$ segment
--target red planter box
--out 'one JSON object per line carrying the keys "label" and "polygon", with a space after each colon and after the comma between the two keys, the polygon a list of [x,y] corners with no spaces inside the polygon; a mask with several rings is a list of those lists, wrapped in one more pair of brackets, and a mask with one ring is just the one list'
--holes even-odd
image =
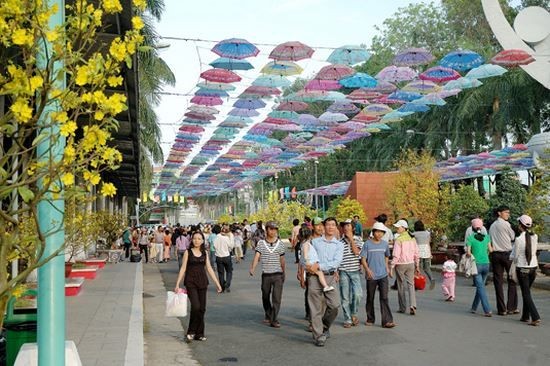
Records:
{"label": "red planter box", "polygon": [[105,262],[106,264],[107,259],[89,259],[87,260],[80,261],[77,263],[82,263],[88,266],[98,266],[100,269],[105,267]]}
{"label": "red planter box", "polygon": [[80,291],[84,282],[84,278],[82,277],[78,277],[74,278],[70,278],[66,279],[65,286],[65,296],[77,296]]}
{"label": "red planter box", "polygon": [[87,267],[89,268],[81,268],[75,269],[73,268],[69,276],[69,278],[73,278],[80,277],[87,279],[95,279],[97,274],[97,268]]}

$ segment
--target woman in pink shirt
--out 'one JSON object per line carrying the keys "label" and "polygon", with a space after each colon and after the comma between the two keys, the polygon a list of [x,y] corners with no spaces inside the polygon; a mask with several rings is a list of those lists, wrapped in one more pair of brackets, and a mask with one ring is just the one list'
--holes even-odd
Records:
{"label": "woman in pink shirt", "polygon": [[414,280],[415,273],[419,273],[419,253],[418,246],[415,239],[411,237],[408,231],[408,224],[406,220],[400,218],[393,226],[397,228],[398,236],[394,243],[392,265],[395,269],[397,279],[398,291],[399,313],[405,313],[407,304],[406,295],[408,295],[410,309],[409,310],[411,315],[416,315],[416,304]]}

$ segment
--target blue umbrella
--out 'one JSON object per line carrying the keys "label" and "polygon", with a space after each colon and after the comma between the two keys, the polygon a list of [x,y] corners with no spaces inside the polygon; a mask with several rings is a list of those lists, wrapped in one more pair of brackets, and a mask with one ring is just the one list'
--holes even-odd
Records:
{"label": "blue umbrella", "polygon": [[467,78],[479,79],[491,77],[495,76],[499,76],[507,72],[507,70],[499,65],[489,64],[485,64],[477,67],[469,71],[465,76]]}
{"label": "blue umbrella", "polygon": [[230,70],[249,70],[255,68],[247,61],[243,60],[239,60],[231,58],[222,57],[212,61],[209,65],[215,68],[218,68]]}
{"label": "blue umbrella", "polygon": [[287,87],[291,85],[292,84],[290,80],[289,80],[283,76],[277,75],[262,75],[257,78],[257,79],[253,81],[252,85],[254,86],[271,87]]}
{"label": "blue umbrella", "polygon": [[363,47],[359,46],[347,45],[349,46],[343,46],[334,50],[328,58],[327,61],[333,64],[337,64],[354,65],[359,63],[366,62],[371,56],[370,52]]}
{"label": "blue umbrella", "polygon": [[397,90],[389,95],[387,98],[389,100],[396,100],[401,101],[410,102],[414,100],[422,98],[422,94],[414,92],[410,92],[399,90]]}
{"label": "blue umbrella", "polygon": [[244,109],[258,109],[262,108],[266,106],[266,103],[259,99],[238,99],[233,105],[234,107]]}
{"label": "blue umbrella", "polygon": [[221,90],[208,89],[200,88],[195,93],[195,95],[200,96],[204,96],[213,97],[218,96],[220,97],[225,96],[229,96],[229,94],[227,91]]}
{"label": "blue umbrella", "polygon": [[348,77],[347,77],[340,80],[339,83],[345,87],[350,88],[371,88],[376,86],[378,82],[375,78],[365,73],[357,73]]}
{"label": "blue umbrella", "polygon": [[235,122],[252,123],[254,120],[251,118],[247,117],[243,117],[228,115],[225,119],[224,121],[229,122]]}
{"label": "blue umbrella", "polygon": [[276,110],[269,113],[268,116],[274,118],[286,119],[294,121],[298,119],[300,115],[297,113],[293,111]]}
{"label": "blue umbrella", "polygon": [[212,52],[213,52],[222,57],[230,58],[235,59],[243,59],[249,57],[255,56],[259,53],[259,49],[251,43],[243,39],[231,38],[219,42],[212,48]]}
{"label": "blue umbrella", "polygon": [[399,108],[398,111],[401,112],[425,112],[430,110],[429,106],[423,104],[407,103]]}
{"label": "blue umbrella", "polygon": [[474,68],[483,64],[484,60],[482,56],[475,52],[468,50],[457,50],[449,53],[442,58],[439,63],[442,66],[446,67],[451,68],[458,71],[465,71]]}

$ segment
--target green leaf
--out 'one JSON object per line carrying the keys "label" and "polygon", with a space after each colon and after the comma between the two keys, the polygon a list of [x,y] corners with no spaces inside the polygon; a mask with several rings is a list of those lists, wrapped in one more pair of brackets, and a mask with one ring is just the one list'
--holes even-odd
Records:
{"label": "green leaf", "polygon": [[27,203],[34,199],[35,196],[33,191],[28,188],[27,186],[23,186],[18,188],[18,192],[19,194],[26,203]]}
{"label": "green leaf", "polygon": [[42,142],[49,137],[49,133],[47,130],[43,130],[39,135],[35,137],[35,138],[32,142],[32,146],[35,146]]}
{"label": "green leaf", "polygon": [[130,56],[126,56],[125,61],[126,64],[129,69],[133,68],[132,67],[132,57]]}

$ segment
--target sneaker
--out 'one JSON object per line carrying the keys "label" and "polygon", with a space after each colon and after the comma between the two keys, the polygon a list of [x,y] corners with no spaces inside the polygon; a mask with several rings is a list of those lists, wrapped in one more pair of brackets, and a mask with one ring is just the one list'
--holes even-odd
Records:
{"label": "sneaker", "polygon": [[324,347],[327,339],[324,335],[322,335],[315,341],[315,345],[319,347]]}
{"label": "sneaker", "polygon": [[323,288],[323,292],[327,292],[335,290],[334,289],[334,287],[332,286],[328,286]]}
{"label": "sneaker", "polygon": [[327,339],[331,337],[330,331],[328,329],[326,330],[322,333],[322,337],[323,336]]}
{"label": "sneaker", "polygon": [[191,334],[187,334],[185,339],[186,343],[191,343],[194,339],[194,335]]}
{"label": "sneaker", "polygon": [[207,341],[207,338],[204,336],[199,337],[195,338],[195,340],[200,341]]}

